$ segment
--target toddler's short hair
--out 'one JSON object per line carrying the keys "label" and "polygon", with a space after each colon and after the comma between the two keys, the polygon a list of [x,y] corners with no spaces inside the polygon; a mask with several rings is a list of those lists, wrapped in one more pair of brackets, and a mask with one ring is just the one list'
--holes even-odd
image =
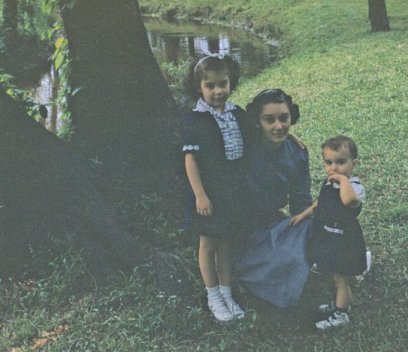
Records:
{"label": "toddler's short hair", "polygon": [[337,135],[337,136],[330,138],[324,142],[321,146],[322,150],[326,148],[328,148],[332,150],[337,151],[344,147],[348,149],[353,159],[356,159],[358,156],[358,149],[354,141],[349,137],[342,135]]}

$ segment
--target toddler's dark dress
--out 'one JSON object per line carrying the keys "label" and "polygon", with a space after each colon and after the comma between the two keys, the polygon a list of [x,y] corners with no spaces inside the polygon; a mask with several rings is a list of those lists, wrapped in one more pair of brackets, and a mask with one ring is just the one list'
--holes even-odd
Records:
{"label": "toddler's dark dress", "polygon": [[[311,247],[311,252],[318,269],[323,272],[340,274],[346,276],[354,276],[362,274],[366,267],[366,250],[361,227],[357,218],[361,210],[362,206],[351,208],[343,205],[340,198],[340,188],[333,183],[326,181],[323,184],[319,195],[318,204],[314,214]],[[357,176],[350,179],[350,183],[359,183]]]}

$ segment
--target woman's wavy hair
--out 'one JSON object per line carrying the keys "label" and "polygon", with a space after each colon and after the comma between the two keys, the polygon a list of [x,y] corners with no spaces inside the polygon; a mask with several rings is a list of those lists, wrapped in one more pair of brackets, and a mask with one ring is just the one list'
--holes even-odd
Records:
{"label": "woman's wavy hair", "polygon": [[201,97],[200,89],[201,81],[204,79],[206,72],[210,71],[221,72],[225,71],[229,77],[230,83],[230,91],[232,92],[238,84],[240,76],[240,64],[229,56],[218,54],[213,54],[211,55],[202,55],[194,59],[189,68],[185,82],[185,87],[195,101]]}
{"label": "woman's wavy hair", "polygon": [[250,119],[255,125],[259,123],[259,118],[262,110],[264,106],[270,103],[285,103],[288,107],[291,117],[291,125],[296,124],[300,117],[299,106],[292,101],[292,97],[287,94],[281,89],[268,89],[262,91],[255,96],[252,101],[246,106],[246,110]]}

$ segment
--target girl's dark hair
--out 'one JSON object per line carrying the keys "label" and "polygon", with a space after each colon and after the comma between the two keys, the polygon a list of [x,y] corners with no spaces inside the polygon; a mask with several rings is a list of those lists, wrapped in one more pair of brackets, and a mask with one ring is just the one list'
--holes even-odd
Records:
{"label": "girl's dark hair", "polygon": [[344,147],[348,149],[353,159],[357,159],[358,155],[358,149],[354,141],[349,137],[342,135],[337,135],[337,136],[330,138],[324,142],[321,146],[322,150],[326,148],[328,148],[332,150],[337,151],[343,148]]}
{"label": "girl's dark hair", "polygon": [[221,72],[226,71],[230,81],[230,91],[232,92],[236,87],[239,81],[240,75],[240,64],[229,56],[217,56],[201,55],[193,60],[189,68],[185,84],[193,99],[196,100],[201,96],[200,89],[200,85],[207,71]]}
{"label": "girl's dark hair", "polygon": [[300,117],[299,106],[292,101],[292,97],[287,94],[281,89],[268,89],[262,91],[254,97],[252,101],[246,106],[246,110],[250,118],[255,124],[259,124],[259,118],[262,110],[264,106],[270,103],[285,103],[288,107],[291,117],[291,125],[296,124]]}

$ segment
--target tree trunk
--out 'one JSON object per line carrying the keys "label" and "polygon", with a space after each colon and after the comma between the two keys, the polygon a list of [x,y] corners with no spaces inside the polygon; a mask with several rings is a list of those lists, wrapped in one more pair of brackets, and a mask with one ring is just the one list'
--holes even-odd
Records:
{"label": "tree trunk", "polygon": [[55,134],[57,134],[58,106],[55,102],[57,101],[58,94],[59,88],[59,79],[58,72],[55,68],[53,64],[51,67],[50,78],[52,83],[51,90],[51,95],[50,100],[55,103],[51,104],[51,109],[49,119],[49,130]]}
{"label": "tree trunk", "polygon": [[35,261],[30,254],[30,248],[34,248],[36,253],[42,252],[45,265],[48,259],[47,253],[53,255],[53,240],[68,246],[68,238],[73,238],[84,251],[85,256],[94,272],[104,274],[112,268],[124,269],[134,266],[139,260],[137,247],[135,242],[120,224],[113,208],[95,188],[95,177],[83,160],[79,153],[31,118],[2,90],[0,90],[0,225],[0,274],[8,275]]}
{"label": "tree trunk", "polygon": [[18,32],[18,23],[17,19],[18,11],[18,0],[3,0],[3,25],[5,32],[5,39],[4,37],[6,48],[16,44],[16,40]]}
{"label": "tree trunk", "polygon": [[374,32],[385,31],[389,31],[390,29],[387,13],[385,0],[368,0],[369,13],[369,17],[371,25],[371,31]]}
{"label": "tree trunk", "polygon": [[69,81],[72,88],[80,88],[79,92],[69,99],[69,106],[72,116],[74,131],[72,141],[84,150],[87,157],[97,161],[105,175],[110,176],[114,170],[128,170],[128,178],[132,178],[145,191],[155,191],[168,184],[174,162],[171,156],[175,139],[178,118],[175,103],[151,50],[137,1],[131,0],[80,0],[74,2],[73,6],[62,6],[62,14],[70,55],[73,59]]}

